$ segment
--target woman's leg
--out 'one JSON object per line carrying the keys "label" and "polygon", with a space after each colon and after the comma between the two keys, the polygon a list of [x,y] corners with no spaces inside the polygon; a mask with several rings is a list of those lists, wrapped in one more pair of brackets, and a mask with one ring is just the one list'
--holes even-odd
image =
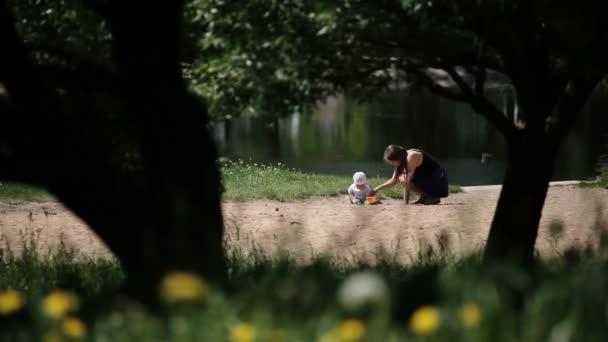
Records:
{"label": "woman's leg", "polygon": [[[415,201],[411,203],[413,204],[423,204],[426,199],[426,193],[417,188],[416,187],[414,183],[410,183],[410,190],[415,192],[419,194],[419,198]],[[404,186],[405,186],[405,176],[401,174],[398,178],[400,183]]]}
{"label": "woman's leg", "polygon": [[425,204],[428,202],[432,202],[436,200],[436,198],[430,195],[424,191],[418,188],[414,183],[410,183],[410,189],[415,192],[419,194],[419,198],[415,201],[411,203],[414,204]]}
{"label": "woman's leg", "polygon": [[[415,192],[419,194],[419,198],[415,200],[417,201],[412,202],[412,204],[436,204],[440,203],[440,198],[429,194],[425,191],[423,190],[419,187],[417,187],[415,183],[411,182],[410,185],[410,190]],[[405,180],[403,175],[398,177],[400,178],[399,179],[400,183],[405,184]]]}
{"label": "woman's leg", "polygon": [[440,203],[440,198],[447,197],[449,193],[447,179],[447,173],[444,168],[438,167],[429,175],[424,175],[416,174],[412,182],[415,188],[425,197],[416,202],[418,203],[427,204],[436,204]]}

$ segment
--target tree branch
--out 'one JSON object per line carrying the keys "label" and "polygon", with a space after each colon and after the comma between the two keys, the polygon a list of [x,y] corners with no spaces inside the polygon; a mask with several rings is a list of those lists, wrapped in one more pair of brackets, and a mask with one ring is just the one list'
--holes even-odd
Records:
{"label": "tree branch", "polygon": [[601,76],[589,79],[583,79],[573,80],[568,83],[557,103],[551,116],[547,117],[547,130],[552,144],[556,149],[563,140],[574,123],[578,114],[601,79]]}
{"label": "tree branch", "polygon": [[514,124],[506,117],[504,113],[500,110],[484,96],[475,96],[471,102],[471,106],[480,114],[487,118],[503,135],[507,141],[511,141],[516,138],[519,133]]}
{"label": "tree branch", "polygon": [[448,66],[442,64],[441,67],[444,71],[448,73],[448,74],[459,88],[460,88],[464,96],[465,96],[470,99],[471,101],[474,96],[472,89],[462,77],[455,69],[454,67]]}
{"label": "tree branch", "polygon": [[474,93],[477,96],[483,96],[484,94],[484,89],[486,78],[486,70],[482,66],[478,66],[474,71],[475,78]]}
{"label": "tree branch", "polygon": [[[499,109],[484,96],[474,92],[474,91],[453,67],[444,66],[443,68],[460,88],[464,96],[474,109],[480,114],[487,118],[503,135],[507,140],[511,140],[515,138],[518,132],[515,127]],[[485,79],[485,71],[483,76]]]}
{"label": "tree branch", "polygon": [[434,80],[421,68],[411,65],[407,65],[406,71],[411,74],[415,75],[416,79],[420,81],[425,86],[433,93],[440,96],[447,98],[454,101],[461,102],[469,102],[467,97],[462,94],[452,91],[447,87],[441,86]]}

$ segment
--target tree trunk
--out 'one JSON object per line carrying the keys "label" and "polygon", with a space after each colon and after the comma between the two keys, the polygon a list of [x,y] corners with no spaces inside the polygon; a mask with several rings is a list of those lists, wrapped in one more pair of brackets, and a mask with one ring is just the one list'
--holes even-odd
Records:
{"label": "tree trunk", "polygon": [[[144,169],[147,179],[144,204],[137,216],[149,216],[148,220],[144,219],[139,233],[132,242],[134,248],[123,251],[119,256],[131,276],[129,283],[137,291],[150,288],[150,283],[157,283],[162,274],[173,269],[195,271],[212,280],[222,282],[225,275],[225,264],[222,246],[223,228],[220,201],[220,175],[216,164],[217,152],[207,129],[208,117],[204,104],[186,92],[186,83],[182,80],[177,42],[180,29],[182,2],[169,4],[145,5],[145,11],[116,3],[110,22],[113,38],[114,55],[120,70],[121,96],[135,125]],[[119,236],[107,236],[109,243],[118,243]],[[139,25],[133,25],[132,19],[139,16]]]}
{"label": "tree trunk", "polygon": [[486,245],[484,256],[486,263],[509,262],[529,270],[534,266],[534,248],[542,212],[548,188],[559,147],[576,120],[577,116],[600,79],[596,77],[575,79],[544,84],[535,83],[534,79],[543,79],[542,77],[528,78],[534,73],[525,73],[515,84],[521,109],[527,122],[525,128],[507,136],[508,164],[502,188]]}
{"label": "tree trunk", "polygon": [[508,146],[508,163],[502,188],[490,230],[484,253],[485,261],[491,263],[496,261],[513,263],[528,269],[532,267],[534,262],[534,249],[539,224],[555,159],[555,153],[552,148],[547,148],[545,136],[542,132],[537,132],[531,140],[531,134]]}
{"label": "tree trunk", "polygon": [[[222,282],[226,273],[222,242],[223,228],[220,204],[220,177],[216,163],[217,153],[207,131],[207,114],[204,104],[188,94],[180,72],[176,39],[179,28],[181,3],[175,2],[170,4],[141,6],[147,13],[120,7],[122,3],[114,3],[115,42],[120,89],[114,89],[127,109],[128,120],[136,133],[132,140],[138,147],[142,162],[141,169],[134,173],[116,164],[116,151],[106,150],[104,140],[109,136],[91,135],[63,112],[54,93],[36,73],[25,48],[13,25],[14,21],[5,7],[0,6],[0,43],[8,49],[0,57],[0,80],[8,89],[10,105],[2,105],[2,142],[10,153],[0,153],[3,178],[34,183],[44,186],[80,217],[105,241],[127,272],[127,290],[133,296],[146,302],[156,302],[159,279],[169,270],[187,270],[197,272],[212,281]],[[133,19],[146,18],[143,23],[134,24]]]}

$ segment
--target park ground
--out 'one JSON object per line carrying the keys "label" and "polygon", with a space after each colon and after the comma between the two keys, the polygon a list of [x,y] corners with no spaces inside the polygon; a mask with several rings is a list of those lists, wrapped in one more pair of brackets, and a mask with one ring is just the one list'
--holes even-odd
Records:
{"label": "park ground", "polygon": [[[379,205],[356,206],[348,203],[343,195],[325,196],[283,201],[263,199],[243,201],[226,200],[222,205],[226,228],[226,242],[231,249],[271,257],[287,254],[299,262],[305,263],[316,257],[327,256],[346,261],[361,261],[374,262],[378,257],[389,258],[400,263],[408,263],[417,259],[420,252],[431,247],[437,249],[448,249],[456,255],[463,255],[480,250],[484,246],[499,194],[499,189],[454,193],[435,206],[405,205],[398,199],[384,198]],[[111,259],[111,253],[88,226],[58,202],[10,202],[0,204],[0,234],[3,238],[2,243],[18,254],[23,248],[23,241],[30,241],[32,237],[37,241],[37,248],[42,252],[55,249],[60,243],[82,255]],[[536,247],[541,257],[558,256],[571,247],[597,246],[602,230],[608,227],[608,191],[601,188],[584,188],[574,185],[550,187],[542,217]]]}

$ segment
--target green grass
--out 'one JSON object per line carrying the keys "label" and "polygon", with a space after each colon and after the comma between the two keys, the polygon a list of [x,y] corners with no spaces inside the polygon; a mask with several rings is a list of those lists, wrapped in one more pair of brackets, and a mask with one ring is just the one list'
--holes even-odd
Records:
{"label": "green grass", "polygon": [[608,189],[608,169],[607,169],[600,173],[600,174],[595,180],[583,182],[579,183],[579,187],[586,188],[603,188]]}
{"label": "green grass", "polygon": [[[324,196],[347,195],[347,189],[352,182],[351,175],[338,176],[332,175],[320,175],[300,172],[294,169],[288,169],[283,164],[269,165],[254,163],[246,163],[242,161],[228,161],[221,166],[225,190],[223,199],[231,200],[244,201],[257,199],[286,200],[302,199],[317,196]],[[402,198],[402,187],[396,186],[391,189],[381,192],[378,197]],[[383,183],[387,179],[369,179],[370,186],[374,187]],[[462,192],[461,186],[456,185],[450,185],[449,189],[451,193]]]}
{"label": "green grass", "polygon": [[[411,265],[395,264],[388,255],[375,265],[348,264],[333,260],[320,259],[308,265],[300,265],[287,257],[275,260],[233,253],[229,261],[229,293],[211,285],[203,302],[168,305],[160,310],[151,311],[120,296],[117,287],[125,280],[119,266],[108,261],[77,260],[70,252],[59,251],[47,258],[41,258],[28,249],[22,258],[4,254],[0,260],[0,289],[11,288],[21,291],[27,299],[27,305],[20,312],[0,316],[0,341],[37,341],[48,332],[61,330],[61,321],[50,319],[41,313],[41,301],[52,288],[63,288],[75,291],[81,299],[81,309],[73,315],[83,320],[87,327],[88,341],[230,341],[231,330],[245,321],[255,327],[257,341],[346,341],[350,340],[329,337],[345,320],[356,319],[366,326],[366,337],[360,341],[578,341],[606,341],[608,337],[606,310],[608,303],[608,259],[604,252],[582,258],[566,257],[540,262],[535,278],[513,268],[483,269],[478,255],[457,259],[447,251],[440,252],[429,248],[419,254],[419,260]],[[341,289],[349,277],[363,271],[372,271],[387,288],[373,287],[375,296],[340,299]],[[429,306],[440,311],[438,326],[427,336],[419,336],[407,325],[413,314],[423,306]],[[464,304],[473,304],[480,310],[481,320],[478,325],[466,327],[459,312]],[[512,294],[525,290],[529,291],[521,306],[516,305]]]}
{"label": "green grass", "polygon": [[0,202],[40,202],[55,201],[55,198],[42,188],[31,185],[12,182],[0,182]]}
{"label": "green grass", "polygon": [[[227,200],[245,201],[259,199],[268,199],[281,201],[308,198],[318,196],[325,196],[346,195],[348,186],[353,182],[351,176],[320,175],[300,172],[294,169],[289,169],[280,164],[268,165],[253,163],[238,162],[223,163],[221,169],[225,191],[222,197]],[[3,181],[0,185],[0,202],[38,202],[55,201],[56,199],[44,189],[30,185]],[[402,189],[399,185],[394,188],[381,192],[378,197],[402,198]],[[463,191],[459,185],[449,185],[450,194]],[[383,183],[386,179],[370,179],[369,184],[373,187]]]}

